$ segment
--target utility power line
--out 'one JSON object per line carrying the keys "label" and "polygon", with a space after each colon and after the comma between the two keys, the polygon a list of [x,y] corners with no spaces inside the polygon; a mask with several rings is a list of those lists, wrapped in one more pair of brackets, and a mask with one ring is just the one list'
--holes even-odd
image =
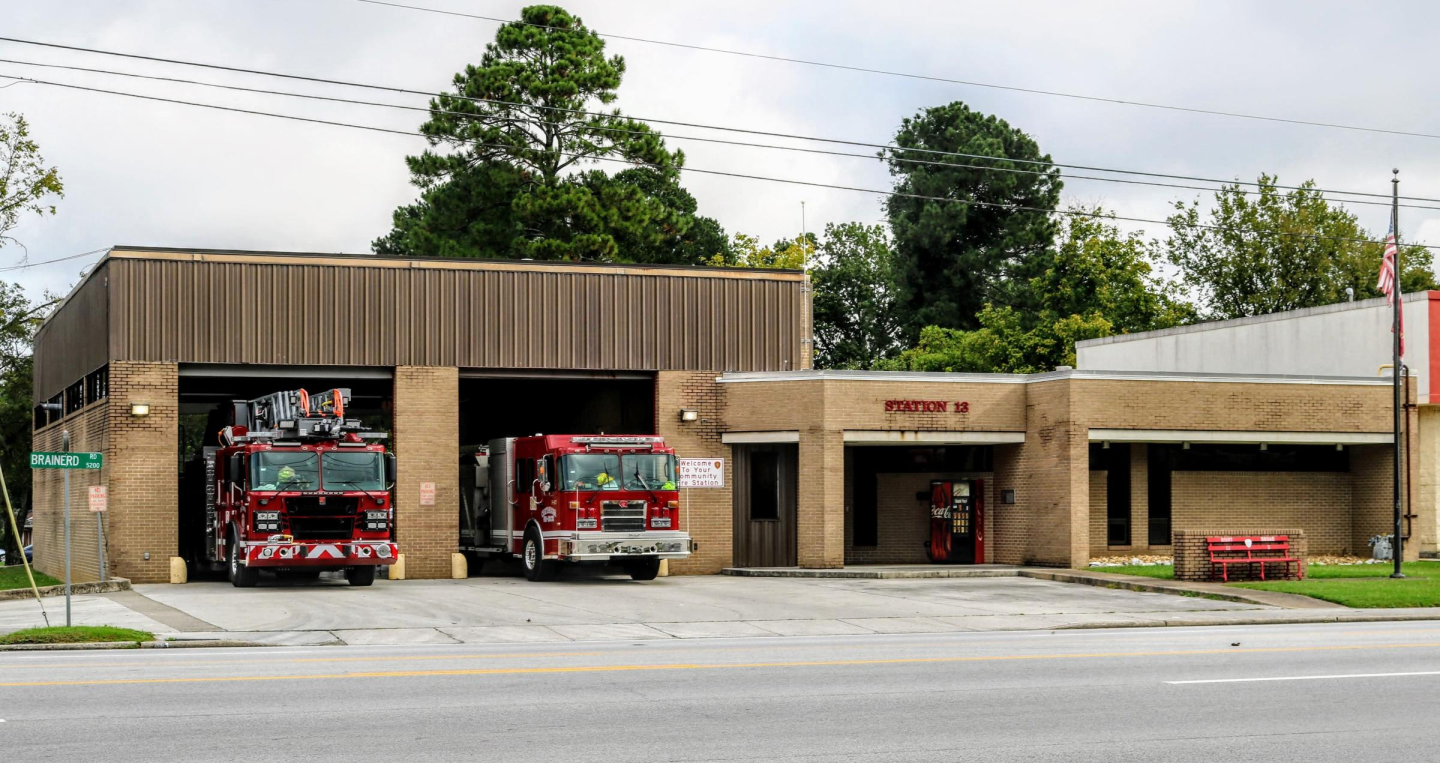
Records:
{"label": "utility power line", "polygon": [[[593,33],[601,37],[690,50],[822,68],[1038,95],[1110,104],[1241,119],[1412,137],[1440,139],[1438,134],[1263,115],[1089,95],[990,83],[830,62],[759,53],[633,36],[601,32],[591,29]],[[365,4],[508,24],[558,31],[575,31],[574,29],[537,24],[511,19],[377,0],[355,0]]]}
{"label": "utility power line", "polygon": [[[1381,245],[1383,241],[1287,232],[1266,232],[1249,229],[1203,224],[1174,224],[1169,221],[1075,210],[1062,210],[928,195],[733,172],[685,167],[673,168],[683,172],[792,185],[857,192],[1012,211],[1027,211],[1076,217],[1154,224],[1177,229],[1202,229],[1346,243]],[[316,124],[428,139],[423,133],[388,128],[189,101],[43,80],[0,73],[0,78],[23,80],[30,83],[82,91],[122,96],[144,100]],[[608,157],[589,157],[571,152],[557,151],[558,155],[657,169],[666,169],[642,162]],[[508,149],[514,147],[480,143],[459,139],[459,143],[485,148]],[[1414,242],[1407,245],[1440,251],[1440,246]]]}
{"label": "utility power line", "polygon": [[[74,71],[258,94],[445,115],[474,120],[483,119],[484,115],[419,106],[414,106],[241,86],[179,78],[67,65],[0,58],[1,63]],[[861,159],[872,161],[890,161],[921,166],[933,166],[1049,177],[1049,171],[916,159],[895,155],[908,149],[893,149],[889,157],[822,149],[750,142],[668,133],[663,136],[668,139]],[[1223,188],[1065,173],[1061,176],[1067,180],[1091,181],[1208,192],[1220,192]],[[640,130],[592,125],[590,129],[616,134],[651,135],[656,133]],[[1390,201],[1351,199],[1332,199],[1335,203],[1391,206]],[[1440,206],[1401,204],[1402,208],[1440,211]],[[535,118],[533,123],[550,126],[562,126],[566,123]],[[525,105],[509,102],[484,101],[490,103],[517,106]],[[1241,195],[1251,195],[1258,192],[1235,188]],[[1232,185],[1228,181],[1205,180],[1223,185]],[[1004,161],[1005,157],[985,157]],[[1123,172],[1115,170],[1096,170],[1101,171]],[[1007,160],[1026,162],[1030,160]]]}
{"label": "utility power line", "polygon": [[104,252],[109,251],[109,247],[105,247],[78,254],[38,262],[0,267],[0,272],[9,272],[81,258]]}
{"label": "utility power line", "polygon": [[[919,148],[903,148],[888,144],[769,131],[629,115],[629,119],[639,122],[822,143],[879,149],[893,153],[897,152],[1003,162],[1188,181],[1259,187],[1256,181],[1225,180],[1167,173],[1119,169]],[[613,115],[583,110],[520,103],[429,91],[190,61],[5,37],[0,37],[0,42],[8,42],[163,63],[338,86],[349,87],[436,98],[442,97],[471,102],[606,118]],[[1369,197],[1390,200],[1391,194],[1318,188],[1305,189],[1324,194]],[[1440,203],[1440,198],[1400,196],[1400,200]],[[1275,184],[1274,188],[1284,190],[1302,190],[1300,186]]]}

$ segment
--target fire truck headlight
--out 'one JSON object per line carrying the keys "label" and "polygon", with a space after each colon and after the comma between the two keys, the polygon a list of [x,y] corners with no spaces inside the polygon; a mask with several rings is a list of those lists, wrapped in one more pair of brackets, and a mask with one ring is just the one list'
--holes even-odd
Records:
{"label": "fire truck headlight", "polygon": [[384,511],[367,510],[365,513],[365,530],[386,530],[388,519],[388,512]]}
{"label": "fire truck headlight", "polygon": [[274,554],[276,549],[273,547],[266,547],[261,550],[260,555],[259,555],[261,559],[267,559],[271,558]]}
{"label": "fire truck headlight", "polygon": [[256,512],[255,516],[258,521],[278,521],[279,517],[279,511],[262,511],[260,512]]}

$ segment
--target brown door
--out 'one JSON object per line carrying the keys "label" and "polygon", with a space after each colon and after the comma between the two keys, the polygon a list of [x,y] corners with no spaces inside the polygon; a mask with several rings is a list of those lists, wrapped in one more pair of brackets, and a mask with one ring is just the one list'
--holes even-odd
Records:
{"label": "brown door", "polygon": [[735,445],[734,452],[734,565],[740,567],[791,567],[797,564],[797,538],[796,531],[798,446],[793,444]]}

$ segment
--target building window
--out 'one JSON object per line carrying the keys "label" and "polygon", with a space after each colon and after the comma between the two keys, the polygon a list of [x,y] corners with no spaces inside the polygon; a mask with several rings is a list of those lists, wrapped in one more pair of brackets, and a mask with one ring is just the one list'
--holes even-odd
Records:
{"label": "building window", "polygon": [[64,396],[64,413],[67,415],[81,409],[85,406],[84,387],[84,380],[79,380],[65,389]]}
{"label": "building window", "polygon": [[779,520],[779,454],[774,451],[765,451],[755,450],[750,455],[750,481],[749,499],[751,520]]}
{"label": "building window", "polygon": [[108,367],[101,367],[87,376],[85,380],[85,403],[90,404],[105,399],[108,395]]}
{"label": "building window", "polygon": [[1131,519],[1132,508],[1131,495],[1131,476],[1130,445],[1126,443],[1112,443],[1108,448],[1098,442],[1090,446],[1090,471],[1106,471],[1107,546],[1129,546],[1132,542]]}

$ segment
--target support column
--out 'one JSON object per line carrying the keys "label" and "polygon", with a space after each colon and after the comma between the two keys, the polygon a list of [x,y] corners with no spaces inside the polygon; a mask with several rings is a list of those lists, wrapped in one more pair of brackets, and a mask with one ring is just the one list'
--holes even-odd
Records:
{"label": "support column", "polygon": [[[170,582],[170,558],[178,554],[179,495],[177,485],[177,466],[179,459],[178,403],[178,364],[114,360],[109,366],[108,443],[103,471],[108,485],[109,507],[105,530],[111,575],[141,583]],[[72,495],[72,524],[76,527],[95,524],[86,507],[85,488]],[[147,416],[131,415],[131,404],[149,405]],[[78,548],[78,533],[71,546]],[[92,530],[89,543],[95,543]]]}
{"label": "support column", "polygon": [[842,431],[814,428],[801,431],[798,452],[799,491],[797,512],[798,566],[808,568],[839,568],[844,566],[845,525],[844,508],[844,447]]}
{"label": "support column", "polygon": [[[397,459],[397,480],[395,491],[397,543],[406,560],[406,576],[410,578],[449,578],[451,574],[451,556],[458,548],[459,462],[458,369],[454,367],[400,366],[395,368],[393,444]],[[421,505],[422,483],[434,483],[434,505]]]}

